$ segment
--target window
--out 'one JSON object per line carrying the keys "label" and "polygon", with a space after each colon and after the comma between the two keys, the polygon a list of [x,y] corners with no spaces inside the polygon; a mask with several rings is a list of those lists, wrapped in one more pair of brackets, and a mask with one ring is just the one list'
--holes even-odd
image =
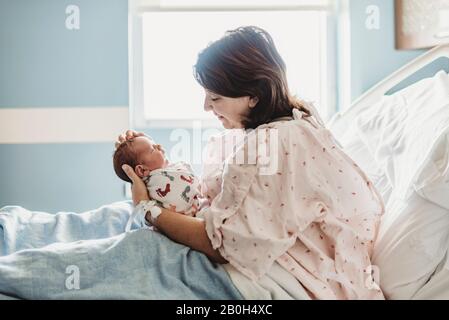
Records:
{"label": "window", "polygon": [[280,53],[287,65],[287,76],[292,93],[304,99],[315,102],[323,117],[327,120],[335,111],[334,93],[328,88],[334,88],[332,81],[334,72],[330,69],[329,54],[332,49],[329,33],[330,10],[327,1],[281,0],[229,0],[225,1],[207,0],[168,0],[157,3],[145,1],[130,1],[131,18],[130,39],[131,76],[130,81],[130,102],[134,127],[191,127],[193,121],[201,121],[204,126],[219,126],[219,122],[210,114],[203,111],[204,91],[194,79],[193,70],[197,55],[208,43],[221,37],[225,31],[244,25],[256,25],[265,29],[271,34]]}

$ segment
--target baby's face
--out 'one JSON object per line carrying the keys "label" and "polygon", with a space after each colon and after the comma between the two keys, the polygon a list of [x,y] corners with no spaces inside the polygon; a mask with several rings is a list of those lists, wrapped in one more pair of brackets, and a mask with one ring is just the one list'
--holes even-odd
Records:
{"label": "baby's face", "polygon": [[151,171],[157,169],[164,168],[168,165],[168,161],[165,157],[165,151],[160,145],[155,143],[147,137],[143,136],[138,137],[134,138],[133,145],[134,149],[138,156],[138,162],[144,167],[146,175]]}

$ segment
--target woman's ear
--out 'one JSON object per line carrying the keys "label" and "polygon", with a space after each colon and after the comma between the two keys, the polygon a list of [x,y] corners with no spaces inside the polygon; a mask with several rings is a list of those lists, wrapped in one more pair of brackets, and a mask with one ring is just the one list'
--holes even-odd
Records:
{"label": "woman's ear", "polygon": [[149,170],[148,169],[145,165],[138,165],[135,167],[135,171],[137,175],[141,178],[145,178],[143,177],[147,176]]}
{"label": "woman's ear", "polygon": [[258,97],[250,97],[249,101],[249,105],[247,105],[251,108],[255,107],[257,104],[259,100]]}

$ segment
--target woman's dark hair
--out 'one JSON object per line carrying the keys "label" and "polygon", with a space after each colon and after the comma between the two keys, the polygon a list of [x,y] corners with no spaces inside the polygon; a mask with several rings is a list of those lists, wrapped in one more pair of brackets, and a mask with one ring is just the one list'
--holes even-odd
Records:
{"label": "woman's dark hair", "polygon": [[286,75],[286,66],[276,48],[272,37],[264,30],[255,26],[247,26],[228,31],[222,38],[208,45],[204,50],[199,53],[194,70],[194,76],[201,86],[219,95],[233,98],[247,96],[258,98],[258,103],[250,112],[248,117],[241,122],[246,129],[253,129],[278,117],[292,116],[292,108],[297,108],[305,112],[307,117],[311,115],[310,111],[304,106],[303,102],[291,95],[289,91]]}

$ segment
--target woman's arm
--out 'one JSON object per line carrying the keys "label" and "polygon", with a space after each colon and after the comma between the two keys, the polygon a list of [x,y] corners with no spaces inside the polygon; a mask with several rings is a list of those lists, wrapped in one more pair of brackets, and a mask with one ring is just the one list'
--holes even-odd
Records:
{"label": "woman's arm", "polygon": [[[214,262],[223,264],[227,262],[221,255],[218,250],[214,250],[206,232],[205,226],[205,222],[199,219],[183,215],[161,207],[162,212],[153,224],[166,235],[173,240],[205,254]],[[132,189],[133,201],[136,206],[141,200],[150,200],[146,186],[142,180],[134,171],[130,166],[124,164],[123,169],[124,171],[132,181]],[[149,216],[147,220],[150,221]]]}
{"label": "woman's arm", "polygon": [[162,212],[153,224],[154,225],[171,239],[177,242],[188,246],[193,249],[201,252],[205,254],[214,262],[222,264],[229,262],[222,257],[218,250],[213,249],[205,228],[205,222],[199,219],[177,213],[163,208],[161,208]]}

